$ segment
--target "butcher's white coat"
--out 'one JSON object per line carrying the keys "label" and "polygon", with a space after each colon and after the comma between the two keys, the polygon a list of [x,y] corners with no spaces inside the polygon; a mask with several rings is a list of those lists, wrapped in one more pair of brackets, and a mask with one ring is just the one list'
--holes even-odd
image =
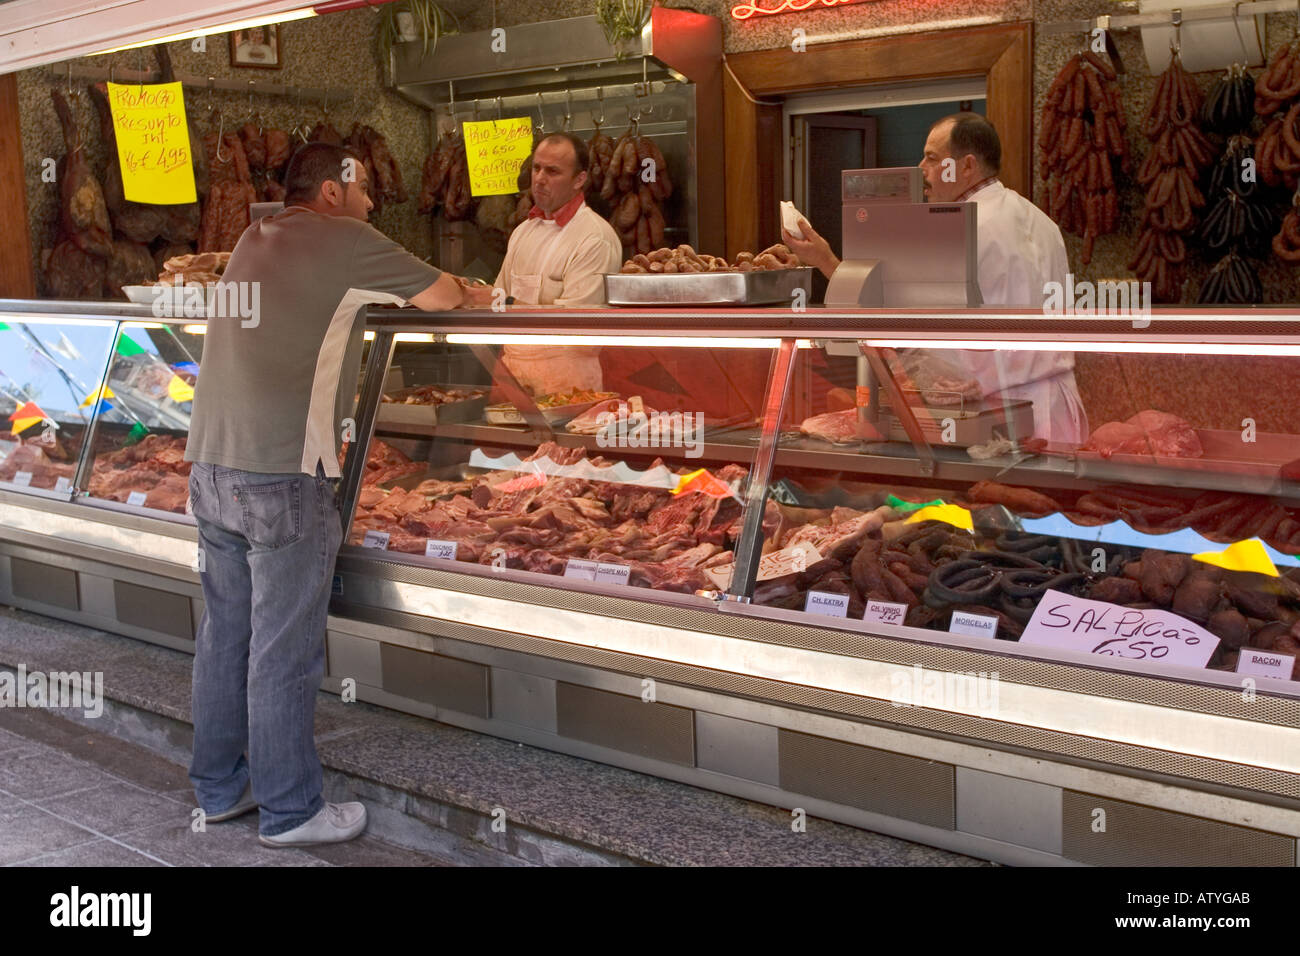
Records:
{"label": "butcher's white coat", "polygon": [[[1042,308],[1047,282],[1065,283],[1069,267],[1065,245],[1059,228],[1044,212],[1027,199],[995,179],[970,197],[977,205],[977,250],[979,283],[985,306]],[[980,384],[987,402],[1008,398],[1025,399],[1034,402],[1035,435],[1059,443],[1081,444],[1088,435],[1087,419],[1074,377],[1074,356],[1071,352],[986,350],[982,351],[932,350],[933,354],[964,370]]]}
{"label": "butcher's white coat", "polygon": [[[554,219],[532,218],[524,221],[511,234],[507,253],[495,285],[524,304],[566,307],[604,304],[604,275],[620,271],[622,246],[611,225],[584,203],[563,228]],[[507,345],[504,350],[505,363],[520,382],[539,396],[576,388],[601,389],[602,377],[597,347]]]}

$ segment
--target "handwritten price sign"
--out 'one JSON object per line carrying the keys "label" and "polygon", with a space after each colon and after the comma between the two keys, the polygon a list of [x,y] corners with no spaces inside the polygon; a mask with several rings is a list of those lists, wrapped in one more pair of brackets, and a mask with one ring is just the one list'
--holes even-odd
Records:
{"label": "handwritten price sign", "polygon": [[518,178],[522,163],[532,154],[532,124],[530,116],[491,121],[462,123],[472,195],[479,196],[513,194],[518,191]]}
{"label": "handwritten price sign", "polygon": [[1185,618],[1160,609],[1135,609],[1076,597],[1049,589],[1040,601],[1019,643],[1055,647],[1132,660],[1148,660],[1192,667],[1205,667],[1219,642],[1219,638]]}
{"label": "handwritten price sign", "polygon": [[197,200],[190,143],[181,83],[143,85],[110,83],[107,87],[116,137],[125,198],[134,202],[163,205],[192,203]]}

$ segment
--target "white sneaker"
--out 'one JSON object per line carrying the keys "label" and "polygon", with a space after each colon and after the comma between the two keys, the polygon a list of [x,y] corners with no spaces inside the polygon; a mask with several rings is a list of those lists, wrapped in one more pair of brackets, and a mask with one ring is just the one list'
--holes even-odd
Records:
{"label": "white sneaker", "polygon": [[308,821],[293,829],[273,836],[259,835],[259,839],[262,844],[273,847],[306,846],[319,844],[344,842],[355,838],[363,832],[367,824],[367,811],[361,802],[349,802],[340,804],[326,803],[323,809]]}

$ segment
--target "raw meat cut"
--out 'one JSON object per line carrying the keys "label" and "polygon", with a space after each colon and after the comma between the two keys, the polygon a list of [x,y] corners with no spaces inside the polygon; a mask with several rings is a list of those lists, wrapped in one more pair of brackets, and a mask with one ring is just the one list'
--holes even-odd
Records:
{"label": "raw meat cut", "polygon": [[[613,398],[595,404],[570,421],[566,426],[566,430],[574,434],[595,435],[604,429],[609,422],[632,418],[631,422],[626,426],[629,430],[635,427],[639,420],[634,415],[634,404],[627,399]],[[659,414],[656,410],[642,403],[641,410],[647,417]]]}
{"label": "raw meat cut", "polygon": [[1119,454],[1195,458],[1203,456],[1203,449],[1196,431],[1184,420],[1172,414],[1153,410],[1146,410],[1133,416],[1125,422],[1109,422],[1096,429],[1080,450],[1098,452],[1104,459]]}
{"label": "raw meat cut", "polygon": [[0,481],[12,481],[18,472],[31,473],[30,487],[53,489],[60,477],[72,479],[75,469],[75,463],[56,462],[49,457],[43,449],[33,443],[24,443],[15,448],[0,464]]}
{"label": "raw meat cut", "polygon": [[801,423],[800,430],[804,435],[836,443],[850,443],[864,440],[873,441],[883,440],[884,436],[871,423],[858,421],[856,408],[809,417]]}

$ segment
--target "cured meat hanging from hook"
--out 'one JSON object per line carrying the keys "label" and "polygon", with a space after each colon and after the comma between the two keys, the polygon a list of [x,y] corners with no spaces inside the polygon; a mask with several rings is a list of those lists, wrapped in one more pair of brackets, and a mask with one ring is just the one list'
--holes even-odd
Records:
{"label": "cured meat hanging from hook", "polygon": [[1041,152],[1039,171],[1045,183],[1046,211],[1063,231],[1084,237],[1081,262],[1090,263],[1096,237],[1117,231],[1119,208],[1117,179],[1129,171],[1128,148],[1124,133],[1126,122],[1114,68],[1106,57],[1087,51],[1071,58],[1051,83],[1041,115],[1038,145]]}

